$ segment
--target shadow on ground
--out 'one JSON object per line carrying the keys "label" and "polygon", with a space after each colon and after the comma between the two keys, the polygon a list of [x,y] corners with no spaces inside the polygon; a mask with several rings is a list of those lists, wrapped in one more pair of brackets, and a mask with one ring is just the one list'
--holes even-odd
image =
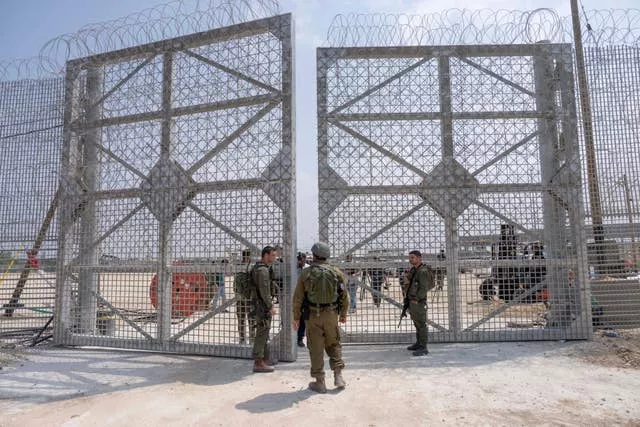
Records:
{"label": "shadow on ground", "polygon": [[[27,359],[0,371],[0,399],[29,403],[43,403],[164,384],[183,383],[211,386],[234,383],[253,375],[251,360],[151,353],[104,349],[93,349],[42,347],[27,355]],[[512,361],[562,349],[574,344],[568,342],[528,342],[524,343],[487,343],[437,344],[430,345],[428,356],[414,357],[405,349],[406,345],[346,346],[343,350],[347,374],[351,376],[348,371],[366,371],[390,369],[421,369],[483,366],[506,361]],[[237,408],[256,413],[275,411],[290,407],[314,394],[306,388],[306,381],[298,390],[286,393],[264,394],[238,404]],[[309,372],[309,358],[305,349],[300,350],[297,363],[279,363],[276,372],[268,375],[284,375],[295,372],[305,375]],[[324,366],[328,371],[328,360]]]}
{"label": "shadow on ground", "polygon": [[212,386],[236,382],[251,374],[251,362],[243,359],[228,359],[199,356],[162,354],[105,349],[78,349],[49,347],[38,349],[36,353],[26,354],[28,358],[0,371],[0,400],[21,400],[31,402],[49,402],[137,388],[178,382]]}

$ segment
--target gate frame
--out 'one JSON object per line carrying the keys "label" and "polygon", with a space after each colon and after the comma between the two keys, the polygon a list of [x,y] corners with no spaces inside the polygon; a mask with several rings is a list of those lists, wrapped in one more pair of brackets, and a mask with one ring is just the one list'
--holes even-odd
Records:
{"label": "gate frame", "polygon": [[[281,149],[274,159],[283,159],[283,169],[278,175],[237,181],[193,183],[186,185],[194,191],[262,188],[283,211],[282,244],[285,258],[290,260],[285,266],[284,295],[292,295],[292,281],[295,277],[296,226],[295,215],[295,145],[293,103],[294,88],[293,71],[293,30],[291,13],[271,17],[68,61],[66,65],[64,125],[61,164],[56,296],[56,319],[54,329],[54,340],[57,344],[103,346],[182,353],[243,357],[250,358],[251,348],[230,344],[188,343],[176,341],[184,334],[185,330],[171,336],[171,274],[182,269],[170,265],[171,220],[159,220],[160,244],[158,260],[154,264],[123,267],[100,266],[97,262],[96,248],[101,240],[117,228],[122,220],[100,237],[96,236],[94,206],[97,199],[132,197],[140,198],[145,191],[139,188],[105,191],[95,191],[96,168],[85,167],[82,177],[76,175],[78,161],[83,165],[95,163],[99,136],[94,130],[109,125],[161,119],[160,159],[169,159],[172,117],[245,106],[267,104],[258,113],[248,119],[226,138],[229,144],[274,108],[280,107],[282,111]],[[280,41],[281,55],[281,89],[277,89],[204,57],[196,58],[204,63],[268,90],[267,94],[183,107],[172,107],[172,86],[173,54],[196,47],[269,33]],[[111,271],[124,272],[155,272],[159,279],[158,293],[159,297],[157,338],[152,337],[116,311],[117,315],[143,335],[145,339],[128,339],[94,335],[97,301],[108,304],[97,292],[98,273]],[[100,110],[102,103],[123,84],[153,59],[163,56],[162,79],[162,106],[159,111],[131,114],[101,119]],[[290,298],[280,298],[282,329],[271,342],[278,351],[276,357],[284,361],[295,360],[297,350],[293,336]],[[100,70],[103,66],[137,59],[144,61],[111,89],[102,93]],[[77,278],[71,274],[71,267],[66,259],[67,243],[73,225],[81,216],[83,220],[82,266],[72,266],[81,272]],[[78,282],[80,314],[80,322],[75,324],[71,314],[72,304],[71,289],[66,281],[70,278]],[[189,330],[194,329],[232,304],[235,297],[195,322]],[[81,72],[87,70],[87,86],[83,89],[76,81]],[[243,241],[242,236],[214,221],[215,225]],[[74,118],[74,113],[84,107],[87,115]],[[79,96],[85,90],[88,96],[87,104],[83,104]],[[198,162],[204,163],[213,156],[209,151]],[[244,238],[244,243],[256,251],[261,249]],[[145,202],[141,201],[137,208],[124,217],[129,218]],[[73,146],[73,134],[82,141]],[[77,158],[81,146],[85,147],[81,159]]]}
{"label": "gate frame", "polygon": [[[440,120],[443,159],[454,158],[453,119],[537,118],[538,122],[537,134],[542,158],[553,154],[545,147],[552,147],[553,129],[560,121],[565,124],[567,168],[547,170],[540,160],[542,182],[537,184],[467,184],[466,189],[474,191],[538,192],[543,200],[545,240],[552,244],[552,252],[557,253],[559,236],[567,236],[567,231],[557,225],[553,209],[563,206],[571,222],[569,233],[575,246],[572,258],[545,261],[553,278],[571,265],[577,265],[573,295],[559,295],[567,308],[572,298],[577,310],[577,317],[573,322],[548,329],[480,331],[475,328],[535,292],[536,287],[462,330],[458,326],[461,322],[461,299],[458,294],[459,282],[457,273],[461,265],[469,266],[481,263],[460,261],[457,256],[458,238],[455,215],[443,216],[445,225],[447,281],[449,288],[448,301],[450,330],[429,333],[429,340],[445,342],[579,339],[590,339],[592,335],[590,301],[581,179],[581,169],[575,101],[572,45],[549,43],[545,41],[534,44],[368,47],[317,48],[317,55],[319,229],[320,239],[329,243],[329,217],[350,194],[422,194],[430,188],[424,185],[350,186],[328,165],[328,127],[332,125],[371,146],[389,158],[425,175],[422,171],[382,147],[373,147],[364,136],[344,125],[340,120]],[[526,91],[535,98],[537,109],[532,111],[452,112],[449,58],[464,59],[490,56],[517,57],[533,57],[535,92]],[[413,113],[358,113],[344,114],[340,112],[414,69],[419,65],[433,59],[438,62],[440,111]],[[399,58],[421,59],[330,111],[327,106],[328,92],[327,74],[331,66],[341,59],[394,59]],[[343,254],[335,254],[334,258],[341,258],[361,247],[422,207],[431,204],[425,200],[385,225]],[[348,339],[352,342],[406,342],[407,333],[363,334]],[[521,86],[478,64],[464,62],[517,90],[523,90]],[[563,111],[561,119],[557,117],[552,90],[560,90]],[[552,306],[551,317],[566,320],[564,308]],[[552,79],[557,72],[561,85],[549,91],[548,79]],[[509,261],[492,261],[491,265],[508,267]],[[495,215],[518,226],[513,220],[489,210]],[[491,160],[490,164],[507,155],[508,151]],[[533,136],[529,135],[519,142],[518,146]]]}

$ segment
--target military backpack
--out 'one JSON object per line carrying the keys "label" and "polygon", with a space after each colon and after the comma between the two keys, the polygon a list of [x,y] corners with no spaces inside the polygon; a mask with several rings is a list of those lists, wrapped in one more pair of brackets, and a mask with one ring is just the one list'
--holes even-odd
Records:
{"label": "military backpack", "polygon": [[321,265],[313,265],[309,268],[308,279],[310,283],[307,293],[307,299],[311,305],[321,306],[325,306],[337,303],[338,295],[339,281],[336,273],[332,268]]}
{"label": "military backpack", "polygon": [[249,269],[249,265],[248,263],[245,271],[235,273],[234,277],[234,281],[233,285],[235,294],[240,296],[244,299],[251,299],[254,286],[251,272]]}

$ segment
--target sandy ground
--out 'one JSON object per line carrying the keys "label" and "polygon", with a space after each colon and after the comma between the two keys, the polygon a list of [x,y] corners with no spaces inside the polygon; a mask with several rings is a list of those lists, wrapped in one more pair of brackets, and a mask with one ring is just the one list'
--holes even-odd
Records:
{"label": "sandy ground", "polygon": [[283,426],[487,425],[496,426],[537,425],[640,425],[640,331],[622,331],[618,338],[597,335],[592,342],[556,342],[441,344],[431,345],[429,357],[412,358],[402,346],[346,346],[345,351],[347,389],[341,392],[331,390],[324,396],[307,391],[309,358],[303,351],[296,363],[280,363],[274,374],[251,374],[248,360],[172,355],[99,349],[77,349],[41,347],[28,351],[2,350],[0,378],[0,426],[149,426],[250,425]]}

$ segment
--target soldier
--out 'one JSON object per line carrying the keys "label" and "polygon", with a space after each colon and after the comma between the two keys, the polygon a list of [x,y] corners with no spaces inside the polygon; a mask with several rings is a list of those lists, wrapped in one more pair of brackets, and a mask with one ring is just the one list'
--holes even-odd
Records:
{"label": "soldier", "polygon": [[[225,284],[225,271],[227,268],[228,260],[224,259],[220,261],[221,266],[218,271],[213,272],[213,280],[214,286],[216,290],[212,303],[212,309],[215,309],[217,306],[218,300],[221,300],[221,304],[224,304],[226,301]],[[222,312],[227,313],[229,312],[226,308]],[[215,261],[212,261],[212,264],[215,264]]]}
{"label": "soldier", "polygon": [[446,257],[444,249],[440,249],[440,251],[437,256],[437,260],[439,261],[438,265],[435,270],[435,280],[436,290],[442,290],[443,288],[444,278],[446,274],[446,268],[441,265],[446,259]]}
{"label": "soldier", "polygon": [[285,266],[284,261],[282,257],[283,253],[283,248],[280,246],[275,246],[276,254],[276,258],[271,266],[273,273],[272,287],[271,289],[272,295],[275,299],[276,304],[280,303],[279,299],[282,288],[283,290],[284,280]]}
{"label": "soldier", "polygon": [[252,354],[254,361],[254,365],[253,372],[265,373],[274,371],[274,367],[269,364],[269,358],[268,341],[272,318],[275,314],[275,308],[272,299],[272,291],[273,271],[270,266],[274,261],[276,257],[276,248],[269,246],[263,248],[261,255],[261,260],[256,263],[251,272],[253,282],[255,286],[252,297],[253,305],[255,312],[255,321],[256,331]]}
{"label": "soldier", "polygon": [[[374,267],[369,270],[369,275],[371,282],[371,287],[377,292],[373,293],[372,291],[372,296],[375,307],[379,308],[382,300],[381,295],[383,286],[385,283],[386,277],[386,273],[383,267]],[[377,263],[381,261],[377,256],[372,259]]]}
{"label": "soldier", "polygon": [[[250,314],[251,308],[251,299],[240,296],[236,303],[236,314],[238,323],[239,339],[241,345],[245,344],[246,340],[246,324],[248,324],[249,330],[249,340],[253,345],[255,334],[255,323],[253,318]],[[251,260],[251,252],[249,248],[242,251],[241,262],[243,266],[244,270],[248,271]]]}
{"label": "soldier", "polygon": [[421,251],[414,250],[409,253],[409,262],[412,266],[405,279],[406,297],[409,301],[409,313],[416,329],[416,343],[406,348],[412,351],[413,356],[420,356],[428,354],[427,345],[427,307],[426,302],[427,296],[427,292],[435,286],[433,273],[430,268],[422,264]]}
{"label": "soldier", "polygon": [[306,314],[307,346],[310,354],[311,366],[310,372],[315,381],[309,383],[309,388],[319,393],[326,393],[324,365],[324,351],[329,357],[330,367],[334,372],[334,385],[341,390],[346,386],[341,374],[345,365],[342,359],[342,355],[338,323],[346,323],[349,298],[343,287],[345,280],[343,274],[338,268],[328,265],[326,261],[330,255],[330,247],[325,243],[318,242],[312,246],[313,261],[310,267],[303,270],[298,280],[293,299],[293,329],[298,329],[302,310]]}
{"label": "soldier", "polygon": [[355,313],[357,308],[356,302],[357,290],[359,286],[360,288],[361,271],[347,265],[353,262],[353,259],[351,253],[345,257],[346,266],[344,272],[347,277],[347,288],[349,295],[350,306],[349,307],[349,314]]}
{"label": "soldier", "polygon": [[[299,326],[297,330],[297,343],[298,347],[305,347],[303,340],[305,335],[306,327],[304,316],[300,317],[300,322]],[[298,277],[300,276],[304,268],[307,268],[306,258],[306,254],[302,252],[298,252],[297,257],[297,269]]]}

